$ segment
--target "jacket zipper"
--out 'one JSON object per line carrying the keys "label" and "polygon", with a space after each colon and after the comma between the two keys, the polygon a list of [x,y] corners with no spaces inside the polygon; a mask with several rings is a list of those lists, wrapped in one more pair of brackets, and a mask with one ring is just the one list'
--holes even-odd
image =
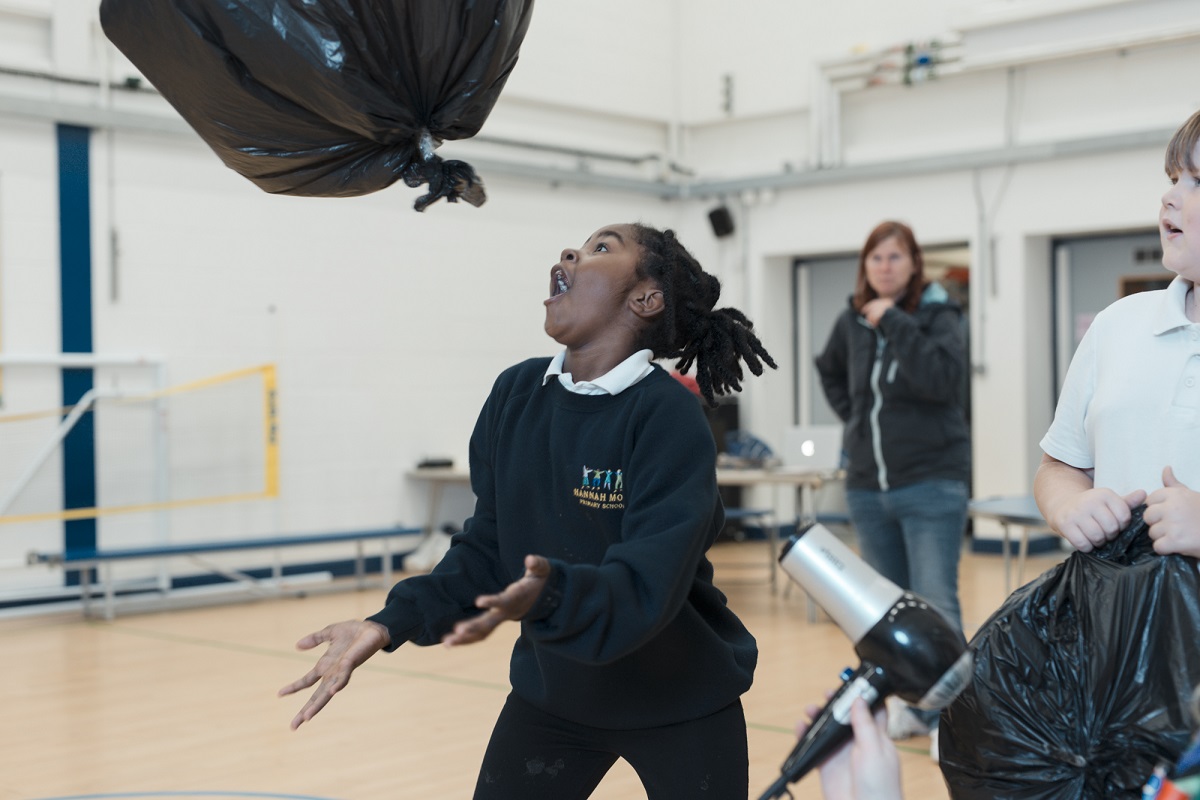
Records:
{"label": "jacket zipper", "polygon": [[872,367],[870,382],[873,396],[873,404],[869,415],[870,420],[873,451],[877,466],[877,480],[882,491],[888,491],[887,467],[883,457],[882,434],[879,418],[883,403],[882,390],[880,384],[880,380],[883,370],[883,357],[886,345],[886,339],[876,330],[876,349],[875,360]]}

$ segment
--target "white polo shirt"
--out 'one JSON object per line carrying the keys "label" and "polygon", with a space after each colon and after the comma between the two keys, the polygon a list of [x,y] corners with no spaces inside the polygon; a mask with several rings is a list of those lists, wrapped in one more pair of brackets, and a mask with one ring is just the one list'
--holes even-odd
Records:
{"label": "white polo shirt", "polygon": [[1150,492],[1162,486],[1161,477],[1164,466],[1171,465],[1177,478],[1190,488],[1200,490],[1200,325],[1187,320],[1184,303],[1192,283],[1177,276],[1165,290],[1138,293],[1118,300],[1096,316],[1071,361],[1052,424],[1040,444],[1046,454],[1080,469],[1094,469],[1094,485],[1125,494],[1139,487]]}
{"label": "white polo shirt", "polygon": [[557,377],[562,386],[573,393],[587,395],[618,394],[650,374],[653,369],[651,359],[654,352],[648,348],[636,352],[605,374],[591,381],[574,382],[571,373],[564,373],[562,370],[565,359],[565,349],[553,358],[547,369],[543,379],[543,386],[553,377]]}

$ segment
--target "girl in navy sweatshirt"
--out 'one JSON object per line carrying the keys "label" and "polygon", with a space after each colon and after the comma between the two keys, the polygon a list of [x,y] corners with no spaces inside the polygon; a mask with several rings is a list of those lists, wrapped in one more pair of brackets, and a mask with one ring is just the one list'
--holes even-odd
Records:
{"label": "girl in navy sweatshirt", "polygon": [[300,649],[330,645],[314,669],[280,691],[281,696],[321,683],[291,724],[293,728],[312,718],[349,681],[352,671],[381,649],[391,651],[405,642],[455,646],[480,641],[505,620],[521,621],[510,664],[511,693],[496,724],[477,781],[474,798],[587,798],[619,757],[634,767],[651,798],[745,798],[749,790],[746,732],[740,697],[751,685],[757,644],[712,582],[713,568],[705,555],[724,523],[715,474],[715,445],[700,405],[654,358],[676,359],[680,373],[694,367],[703,397],[740,389],[743,362],[756,376],[774,363],[738,309],[714,309],[721,288],[669,231],[621,223],[600,229],[579,249],[566,249],[550,271],[544,330],[566,349],[553,358],[533,358],[507,369],[497,379],[470,438],[470,473],[477,507],[431,574],[405,578],[390,591],[384,609],[366,620],[340,622],[299,640]]}

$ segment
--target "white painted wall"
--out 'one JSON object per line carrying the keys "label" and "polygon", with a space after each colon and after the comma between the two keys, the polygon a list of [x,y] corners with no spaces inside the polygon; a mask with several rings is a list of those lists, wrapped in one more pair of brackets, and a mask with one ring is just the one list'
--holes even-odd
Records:
{"label": "white painted wall", "polygon": [[[583,196],[580,192],[489,183],[490,201],[480,209],[441,205],[420,216],[409,208],[410,194],[402,190],[343,201],[268,197],[229,171],[212,169],[210,157],[196,146],[157,149],[144,140],[125,151],[118,165],[141,179],[119,182],[118,207],[141,210],[122,214],[122,299],[98,310],[97,339],[119,349],[134,345],[149,329],[191,368],[173,381],[263,361],[279,363],[285,486],[297,494],[282,519],[287,529],[365,525],[407,516],[393,504],[400,471],[425,455],[449,454],[465,460],[465,436],[497,372],[518,358],[555,349],[540,328],[550,269],[562,247],[580,244],[596,226],[637,213],[652,218],[674,213],[674,209],[640,199]],[[343,486],[350,496],[328,496],[327,483]],[[373,496],[376,502],[360,505],[357,496]]]}
{"label": "white painted wall", "polygon": [[[180,513],[173,522],[181,538],[370,527],[424,520],[424,495],[402,477],[422,457],[448,455],[465,462],[467,436],[494,377],[505,365],[556,349],[541,331],[542,301],[556,253],[607,222],[635,219],[673,228],[725,285],[725,301],[748,312],[782,369],[749,383],[742,399],[746,424],[769,441],[791,422],[790,263],[796,256],[857,250],[870,227],[887,216],[908,220],[925,244],[970,241],[976,267],[972,325],[977,346],[974,394],[976,496],[1027,491],[1039,454],[1036,444],[1049,421],[1049,242],[1057,235],[1154,227],[1166,135],[1200,104],[1192,76],[1200,64],[1200,9],[1183,0],[853,2],[840,4],[767,2],[733,7],[713,1],[539,3],[513,78],[479,140],[445,144],[445,155],[476,162],[490,195],[483,208],[439,203],[420,215],[410,209],[416,192],[400,185],[368,197],[330,200],[268,196],[224,166],[193,133],[171,131],[175,114],[154,96],[63,85],[13,70],[120,80],[136,71],[99,34],[93,3],[0,0],[0,350],[46,353],[58,349],[57,186],[53,121],[117,123],[93,136],[94,332],[98,352],[147,352],[164,357],[172,384],[264,361],[279,365],[283,496],[275,504]],[[935,82],[830,91],[830,65],[931,37],[959,41],[961,58]],[[14,409],[57,404],[57,382],[4,371],[4,403]],[[511,148],[495,139],[512,139],[626,156],[653,156],[639,164]],[[0,562],[35,546],[54,548],[53,533],[0,530]],[[721,197],[733,207],[738,233],[720,241],[713,236],[705,214]],[[144,534],[134,522],[103,521],[105,541]],[[469,513],[468,497],[452,496],[447,520]],[[723,110],[724,75],[732,75],[732,114]],[[110,227],[118,235],[119,258],[109,258]],[[656,197],[655,182],[675,199]]]}

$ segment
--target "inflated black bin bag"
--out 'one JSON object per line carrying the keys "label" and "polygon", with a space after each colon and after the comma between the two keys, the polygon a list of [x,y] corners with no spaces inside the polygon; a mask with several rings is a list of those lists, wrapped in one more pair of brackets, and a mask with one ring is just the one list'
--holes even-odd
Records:
{"label": "inflated black bin bag", "polygon": [[941,716],[940,765],[953,800],[1050,800],[1140,798],[1142,786],[1159,761],[1174,763],[1188,743],[1191,725],[1188,709],[1192,688],[1200,682],[1200,578],[1194,558],[1154,554],[1139,507],[1130,526],[1117,539],[1092,554],[1076,553],[1012,595],[972,639],[975,669],[973,682]]}
{"label": "inflated black bin bag", "polygon": [[228,166],[269,193],[330,197],[355,196],[377,191],[401,179],[412,188],[428,184],[429,192],[414,203],[419,212],[441,197],[481,205],[486,198],[480,179],[466,162],[441,160],[433,151],[444,140],[469,138],[479,132],[514,66],[533,8],[530,0],[102,0],[99,13],[106,36],[127,56]]}

